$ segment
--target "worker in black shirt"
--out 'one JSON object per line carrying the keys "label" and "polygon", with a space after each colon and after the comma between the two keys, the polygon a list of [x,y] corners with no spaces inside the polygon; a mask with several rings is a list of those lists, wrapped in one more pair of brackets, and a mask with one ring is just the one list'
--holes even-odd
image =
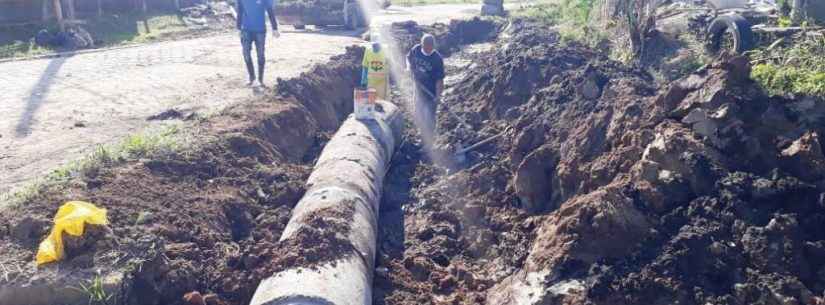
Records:
{"label": "worker in black shirt", "polygon": [[440,53],[436,50],[435,39],[432,35],[426,34],[421,38],[421,43],[413,47],[407,55],[407,68],[411,73],[414,81],[413,114],[415,123],[418,127],[422,137],[425,147],[430,149],[437,133],[436,126],[436,111],[444,86],[444,79],[445,75],[443,58]]}

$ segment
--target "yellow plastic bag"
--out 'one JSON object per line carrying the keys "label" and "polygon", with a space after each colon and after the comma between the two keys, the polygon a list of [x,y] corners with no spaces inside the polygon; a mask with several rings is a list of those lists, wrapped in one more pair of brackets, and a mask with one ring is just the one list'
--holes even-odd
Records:
{"label": "yellow plastic bag", "polygon": [[48,237],[40,243],[36,259],[37,266],[44,264],[61,260],[64,255],[64,247],[62,237],[62,232],[75,236],[81,236],[84,234],[85,224],[104,225],[108,224],[106,209],[99,208],[92,204],[86,202],[76,201],[72,201],[63,204],[59,209],[54,219],[54,226]]}

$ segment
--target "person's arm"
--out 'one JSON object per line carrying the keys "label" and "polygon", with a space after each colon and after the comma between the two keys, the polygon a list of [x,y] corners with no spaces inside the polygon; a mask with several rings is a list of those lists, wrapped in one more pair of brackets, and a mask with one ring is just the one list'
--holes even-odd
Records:
{"label": "person's arm", "polygon": [[265,1],[267,2],[266,9],[267,14],[268,14],[271,25],[273,31],[278,31],[278,26],[277,19],[275,13],[274,5],[272,1]]}
{"label": "person's arm", "polygon": [[436,82],[436,90],[435,95],[436,99],[440,98],[443,91],[445,74],[443,60],[439,54],[436,66],[435,65],[434,77],[437,81]]}
{"label": "person's arm", "polygon": [[238,30],[241,30],[242,24],[242,20],[244,15],[244,11],[242,5],[242,0],[237,0],[236,3],[236,9],[237,15],[236,22],[236,26]]}

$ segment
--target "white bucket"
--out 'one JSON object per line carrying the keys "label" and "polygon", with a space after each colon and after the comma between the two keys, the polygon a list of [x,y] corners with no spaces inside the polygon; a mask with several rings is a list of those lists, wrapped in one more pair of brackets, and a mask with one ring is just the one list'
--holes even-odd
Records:
{"label": "white bucket", "polygon": [[370,120],[374,119],[375,108],[376,102],[377,93],[375,89],[357,89],[357,87],[354,91],[354,110],[355,118],[361,120]]}

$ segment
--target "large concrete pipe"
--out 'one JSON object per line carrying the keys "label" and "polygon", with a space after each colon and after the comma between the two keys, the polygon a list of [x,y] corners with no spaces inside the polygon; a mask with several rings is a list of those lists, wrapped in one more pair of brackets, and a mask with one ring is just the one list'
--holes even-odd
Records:
{"label": "large concrete pipe", "polygon": [[[348,243],[347,247],[334,247],[330,249],[332,260],[321,261],[308,266],[292,266],[271,276],[260,283],[251,301],[251,305],[363,305],[372,303],[372,282],[376,249],[377,222],[383,181],[403,127],[403,121],[399,109],[390,103],[380,102],[379,110],[374,121],[360,121],[351,116],[346,120],[323,150],[307,183],[307,192],[294,209],[291,218],[280,239],[281,243],[288,242],[296,237],[298,230],[305,229],[320,215],[327,217],[352,218],[337,220],[349,227],[337,237]],[[347,213],[328,213],[336,209]],[[321,241],[328,244],[333,241]]]}

